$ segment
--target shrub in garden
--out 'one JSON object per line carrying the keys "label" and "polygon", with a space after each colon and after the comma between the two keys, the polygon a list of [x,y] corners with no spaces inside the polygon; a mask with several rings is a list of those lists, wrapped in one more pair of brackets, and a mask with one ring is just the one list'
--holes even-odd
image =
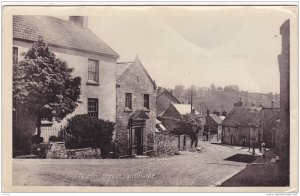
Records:
{"label": "shrub in garden", "polygon": [[42,144],[33,144],[32,147],[32,154],[37,155],[38,158],[46,158],[47,153],[49,150],[49,144],[45,143],[40,143]]}
{"label": "shrub in garden", "polygon": [[75,115],[75,116],[68,120],[68,125],[64,128],[63,132],[65,133],[65,142],[66,148],[74,149],[79,148],[85,148],[89,147],[96,148],[100,148],[102,158],[107,158],[109,154],[111,146],[113,132],[115,123],[107,121],[101,119],[93,118],[86,114]]}
{"label": "shrub in garden", "polygon": [[33,135],[35,136],[32,136],[31,142],[33,143],[31,144],[39,144],[43,142],[44,140],[44,138],[37,135]]}

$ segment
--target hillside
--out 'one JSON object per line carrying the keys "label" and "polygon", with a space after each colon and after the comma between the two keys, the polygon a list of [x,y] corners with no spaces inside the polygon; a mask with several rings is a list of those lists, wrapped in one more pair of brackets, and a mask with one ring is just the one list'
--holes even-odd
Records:
{"label": "hillside", "polygon": [[[227,113],[231,111],[233,107],[233,104],[238,101],[242,98],[245,107],[246,106],[251,106],[253,102],[257,103],[254,105],[259,106],[260,101],[262,101],[264,107],[271,107],[271,101],[274,100],[275,102],[275,106],[279,108],[279,95],[273,95],[258,93],[251,93],[231,92],[227,92],[215,90],[216,91],[212,91],[204,96],[202,96],[196,93],[193,96],[193,104],[195,108],[199,111],[206,113],[207,109],[209,109],[212,113],[214,110],[219,111],[226,111]],[[190,101],[191,97],[189,92],[185,92],[183,96],[174,95],[182,102],[187,103],[191,102]]]}

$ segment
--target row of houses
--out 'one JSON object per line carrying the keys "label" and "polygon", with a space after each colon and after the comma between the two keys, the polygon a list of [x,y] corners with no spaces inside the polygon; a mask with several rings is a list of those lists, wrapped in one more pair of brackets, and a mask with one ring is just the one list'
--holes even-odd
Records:
{"label": "row of houses", "polygon": [[[213,143],[220,143],[232,145],[247,146],[254,146],[259,147],[261,143],[265,143],[266,147],[274,147],[276,142],[276,125],[277,127],[280,116],[280,108],[275,106],[275,102],[273,100],[270,107],[263,107],[262,103],[258,106],[252,103],[252,107],[245,107],[242,99],[241,99],[235,103],[234,103],[232,111],[225,117],[220,115],[220,113],[211,113],[208,109],[206,115],[204,115],[200,112],[195,111],[199,116],[202,122],[203,127],[199,136],[202,136],[200,140],[208,140]],[[184,115],[191,113],[196,109],[189,104],[181,104],[172,93],[167,90],[162,90],[157,97],[157,103],[158,117],[169,130],[173,130],[175,125],[172,119],[184,120]],[[181,139],[185,145],[181,145],[189,147],[190,140],[188,135],[186,135]],[[187,149],[180,146],[180,137],[178,137],[179,149]]]}
{"label": "row of houses", "polygon": [[[92,117],[116,122],[116,127],[113,137],[114,141],[118,141],[122,155],[133,154],[143,155],[153,151],[153,135],[164,132],[170,134],[178,121],[189,121],[188,116],[193,114],[200,126],[198,133],[199,139],[206,137],[210,134],[210,139],[215,142],[233,145],[240,145],[244,138],[247,145],[264,141],[270,147],[274,145],[274,129],[279,113],[279,108],[269,108],[243,107],[242,101],[236,103],[234,108],[225,118],[209,112],[205,115],[198,111],[190,104],[183,104],[168,90],[158,88],[146,70],[138,56],[131,62],[118,62],[119,55],[88,28],[88,18],[84,16],[70,16],[68,20],[47,16],[19,16],[13,16],[13,58],[14,62],[22,60],[21,53],[26,52],[35,41],[41,36],[58,58],[66,61],[69,67],[74,69],[74,76],[80,76],[82,80],[80,102],[75,111],[60,122],[51,122],[45,121],[45,126],[60,127],[65,125],[68,119],[77,114],[87,113]],[[35,131],[35,123],[30,115],[19,109],[14,111],[13,134],[16,139],[13,143],[15,149],[24,149],[27,144],[19,141],[28,141]],[[178,134],[178,150],[188,150],[193,148],[191,134],[186,133]]]}
{"label": "row of houses", "polygon": [[[147,139],[148,135],[155,134],[156,118],[156,86],[154,82],[147,72],[139,58],[137,57],[131,62],[118,62],[119,55],[101,39],[92,32],[88,27],[88,17],[82,16],[70,16],[68,20],[47,16],[14,15],[13,18],[13,59],[15,63],[23,58],[20,54],[27,51],[36,40],[40,37],[47,43],[50,49],[59,58],[67,62],[69,67],[74,69],[73,76],[81,76],[81,92],[79,104],[75,111],[60,122],[48,122],[47,126],[60,127],[66,125],[68,119],[77,114],[87,114],[93,117],[116,122],[116,129],[112,138],[118,141],[123,154],[131,154],[134,149],[136,154],[143,154],[152,149],[147,149],[152,146]],[[35,122],[30,115],[19,109],[13,111],[13,129],[14,139],[13,143],[15,151],[29,149],[26,141],[30,141],[30,137],[35,134]]]}
{"label": "row of houses", "polygon": [[[113,140],[117,142],[122,155],[144,155],[154,150],[154,141],[148,138],[155,138],[154,135],[158,133],[170,134],[174,127],[168,120],[186,120],[186,116],[191,113],[195,113],[202,127],[203,132],[205,120],[204,115],[200,114],[189,104],[181,104],[169,91],[158,88],[153,80],[145,68],[138,56],[131,62],[118,62],[119,55],[102,40],[93,33],[88,27],[88,18],[84,16],[70,16],[68,20],[47,16],[18,15],[13,17],[13,59],[15,64],[22,59],[21,54],[27,51],[36,40],[40,37],[47,43],[50,49],[59,58],[67,62],[69,67],[74,69],[73,75],[81,77],[81,92],[79,104],[75,111],[59,122],[44,119],[41,124],[45,127],[58,129],[66,125],[68,119],[77,114],[87,114],[94,118],[98,118],[111,121],[116,123]],[[13,117],[14,151],[28,149],[30,139],[35,133],[35,121],[31,115],[26,113],[19,108],[14,110]],[[177,134],[178,142],[178,149],[187,150],[191,148],[191,139],[189,134]],[[47,141],[48,138],[43,138]]]}
{"label": "row of houses", "polygon": [[266,147],[274,147],[275,141],[275,133],[277,122],[280,117],[280,108],[275,107],[273,103],[271,108],[267,108],[262,106],[258,107],[253,106],[251,107],[243,107],[243,103],[235,104],[236,105],[230,113],[226,117],[221,124],[222,126],[222,143],[233,145],[240,145],[260,147],[261,143],[265,143]]}

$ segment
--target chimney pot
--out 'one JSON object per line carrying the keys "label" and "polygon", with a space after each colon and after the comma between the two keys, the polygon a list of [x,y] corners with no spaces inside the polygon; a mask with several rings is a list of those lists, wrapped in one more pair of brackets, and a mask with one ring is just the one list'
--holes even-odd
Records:
{"label": "chimney pot", "polygon": [[69,16],[69,21],[70,21],[79,26],[86,28],[88,27],[88,17],[86,16]]}

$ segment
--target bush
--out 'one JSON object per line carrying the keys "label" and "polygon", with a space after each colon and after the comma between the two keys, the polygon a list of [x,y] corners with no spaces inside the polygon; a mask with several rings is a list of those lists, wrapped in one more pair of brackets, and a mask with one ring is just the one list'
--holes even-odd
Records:
{"label": "bush", "polygon": [[31,144],[39,144],[43,142],[44,140],[44,138],[37,135],[33,135],[35,136],[32,136],[31,142],[33,143]]}
{"label": "bush", "polygon": [[46,158],[47,153],[49,150],[49,144],[45,143],[41,144],[33,144],[32,147],[32,154],[37,155],[38,158]]}
{"label": "bush", "polygon": [[120,152],[119,141],[115,140],[116,141],[112,142],[110,152],[109,158],[116,159],[120,158]]}
{"label": "bush", "polygon": [[80,115],[76,115],[68,120],[68,124],[63,131],[66,135],[65,136],[65,142],[66,148],[74,149],[79,148],[85,148],[89,147],[96,148],[101,148],[101,154],[102,158],[108,158],[111,147],[112,136],[114,129],[115,124],[113,122],[107,121],[100,119],[92,118],[86,114],[82,114]]}

